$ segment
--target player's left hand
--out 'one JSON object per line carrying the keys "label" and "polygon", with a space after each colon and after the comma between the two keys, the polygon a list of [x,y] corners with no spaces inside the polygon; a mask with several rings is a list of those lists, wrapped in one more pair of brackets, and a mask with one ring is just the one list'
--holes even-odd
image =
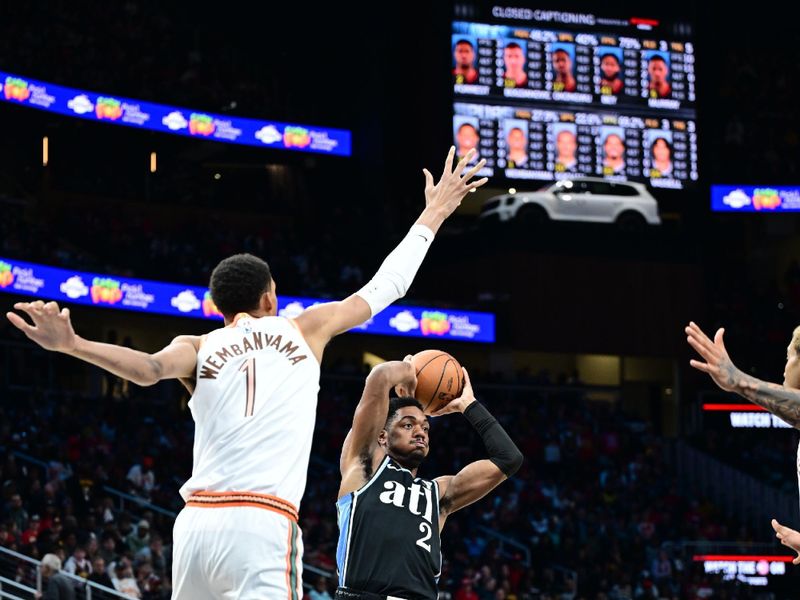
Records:
{"label": "player's left hand", "polygon": [[776,519],[772,519],[771,524],[776,533],[776,537],[780,540],[781,544],[786,546],[798,553],[798,556],[793,559],[792,563],[796,565],[800,564],[800,532],[780,524]]}
{"label": "player's left hand", "polygon": [[412,362],[412,355],[409,354],[404,357],[403,362],[408,363],[410,366],[409,372],[406,374],[406,378],[395,386],[395,392],[398,397],[414,397],[417,382],[415,369]]}
{"label": "player's left hand", "polygon": [[733,365],[728,354],[723,341],[724,331],[723,327],[717,330],[713,341],[692,321],[685,329],[688,342],[706,362],[699,361],[694,359],[690,360],[690,365],[696,369],[709,374],[717,385],[725,391],[734,391],[742,373]]}
{"label": "player's left hand", "polygon": [[430,414],[435,417],[458,412],[463,413],[470,404],[476,400],[467,370],[462,366],[464,377],[464,387],[462,393],[459,397],[454,399],[442,408]]}
{"label": "player's left hand", "polygon": [[74,332],[70,319],[70,312],[68,308],[59,309],[57,302],[45,303],[40,300],[29,303],[25,302],[14,303],[14,308],[27,314],[33,322],[33,327],[16,313],[8,312],[6,316],[12,324],[23,332],[27,337],[47,350],[63,352],[71,352],[75,348],[77,336]]}

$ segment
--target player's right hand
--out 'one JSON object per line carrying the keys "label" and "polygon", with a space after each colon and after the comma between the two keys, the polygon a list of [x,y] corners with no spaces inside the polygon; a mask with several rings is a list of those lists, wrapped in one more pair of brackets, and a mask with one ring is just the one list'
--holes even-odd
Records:
{"label": "player's right hand", "polygon": [[14,305],[14,309],[26,313],[32,321],[32,325],[19,315],[13,312],[8,312],[6,316],[12,324],[23,332],[27,337],[47,350],[63,352],[70,352],[75,349],[77,337],[73,329],[70,319],[70,312],[68,308],[59,309],[57,302],[44,303],[42,300],[31,302],[19,302]]}
{"label": "player's right hand", "polygon": [[435,185],[433,177],[427,169],[423,169],[426,181],[425,191],[426,201],[426,206],[441,210],[445,217],[453,213],[460,204],[465,195],[471,191],[483,185],[489,180],[485,177],[471,182],[472,177],[486,164],[485,158],[481,160],[468,171],[464,173],[465,168],[475,153],[474,149],[470,150],[458,163],[453,170],[453,164],[455,153],[455,147],[451,147],[446,159],[442,176]]}
{"label": "player's right hand", "polygon": [[695,322],[690,322],[685,329],[688,342],[706,362],[694,359],[690,360],[690,365],[698,370],[709,374],[717,385],[725,391],[735,391],[742,375],[732,362],[725,347],[723,338],[725,329],[719,328],[712,341]]}
{"label": "player's right hand", "polygon": [[792,560],[794,565],[800,564],[800,532],[780,524],[776,519],[772,519],[771,524],[776,533],[776,537],[780,540],[782,544],[790,548],[796,552],[798,552],[798,556]]}

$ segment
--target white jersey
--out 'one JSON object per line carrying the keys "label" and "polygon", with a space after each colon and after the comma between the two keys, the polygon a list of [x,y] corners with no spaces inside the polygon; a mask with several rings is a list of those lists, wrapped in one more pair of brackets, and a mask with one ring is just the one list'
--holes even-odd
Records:
{"label": "white jersey", "polygon": [[230,325],[207,334],[198,352],[195,392],[189,403],[195,425],[192,476],[179,491],[185,501],[196,492],[251,492],[276,496],[298,507],[305,488],[314,425],[320,374],[319,363],[294,322],[282,317],[255,318],[240,313]]}

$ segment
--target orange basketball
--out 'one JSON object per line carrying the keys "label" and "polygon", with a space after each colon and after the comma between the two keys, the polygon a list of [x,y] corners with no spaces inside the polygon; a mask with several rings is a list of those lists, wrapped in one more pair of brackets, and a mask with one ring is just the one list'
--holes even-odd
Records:
{"label": "orange basketball", "polygon": [[464,382],[463,370],[458,361],[448,353],[437,350],[426,350],[413,355],[412,360],[416,370],[417,382],[415,398],[421,403],[426,414],[430,414],[440,409],[454,399],[460,396],[463,390]]}

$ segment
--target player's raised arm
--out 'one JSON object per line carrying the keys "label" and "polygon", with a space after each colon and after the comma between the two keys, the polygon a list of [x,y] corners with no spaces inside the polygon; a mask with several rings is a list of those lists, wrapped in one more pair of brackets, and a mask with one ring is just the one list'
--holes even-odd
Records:
{"label": "player's raised arm", "polygon": [[68,308],[59,309],[57,302],[29,302],[15,303],[14,308],[27,314],[33,322],[33,326],[15,312],[7,312],[7,318],[30,339],[46,350],[61,352],[85,361],[141,386],[152,385],[163,379],[194,377],[199,339],[195,336],[179,336],[169,345],[155,354],[144,353],[130,348],[87,340],[75,334],[71,322]]}
{"label": "player's raised arm", "polygon": [[416,385],[416,373],[409,356],[403,361],[392,361],[378,365],[372,370],[367,378],[361,398],[356,408],[351,429],[345,439],[340,460],[340,468],[342,479],[339,497],[358,488],[364,483],[363,461],[372,459],[373,454],[378,445],[378,437],[386,422],[389,404],[389,394],[392,389],[399,385],[404,395],[413,395]]}
{"label": "player's raised arm", "polygon": [[474,176],[486,163],[483,159],[465,173],[468,163],[473,154],[473,149],[453,167],[455,148],[451,147],[446,160],[442,176],[436,185],[429,170],[424,170],[426,183],[425,190],[426,206],[403,240],[386,258],[371,280],[360,290],[343,301],[327,303],[311,308],[299,316],[296,321],[316,355],[320,359],[324,347],[331,338],[363,323],[406,294],[441,224],[453,213],[467,193],[485,184],[487,178],[471,181]]}
{"label": "player's raised arm", "polygon": [[470,463],[454,476],[445,476],[437,478],[440,491],[440,529],[448,515],[480,499],[506,479],[512,476],[521,466],[523,455],[502,427],[483,405],[476,401],[467,371],[464,369],[465,384],[462,395],[431,415],[436,416],[457,412],[462,413],[481,437],[489,455],[488,459]]}
{"label": "player's raised arm", "polygon": [[718,329],[713,341],[692,321],[685,329],[689,343],[706,362],[691,359],[691,366],[710,375],[714,381],[722,390],[734,392],[762,407],[796,428],[800,428],[800,390],[763,381],[749,375],[736,368],[729,357],[723,341],[724,329]]}

